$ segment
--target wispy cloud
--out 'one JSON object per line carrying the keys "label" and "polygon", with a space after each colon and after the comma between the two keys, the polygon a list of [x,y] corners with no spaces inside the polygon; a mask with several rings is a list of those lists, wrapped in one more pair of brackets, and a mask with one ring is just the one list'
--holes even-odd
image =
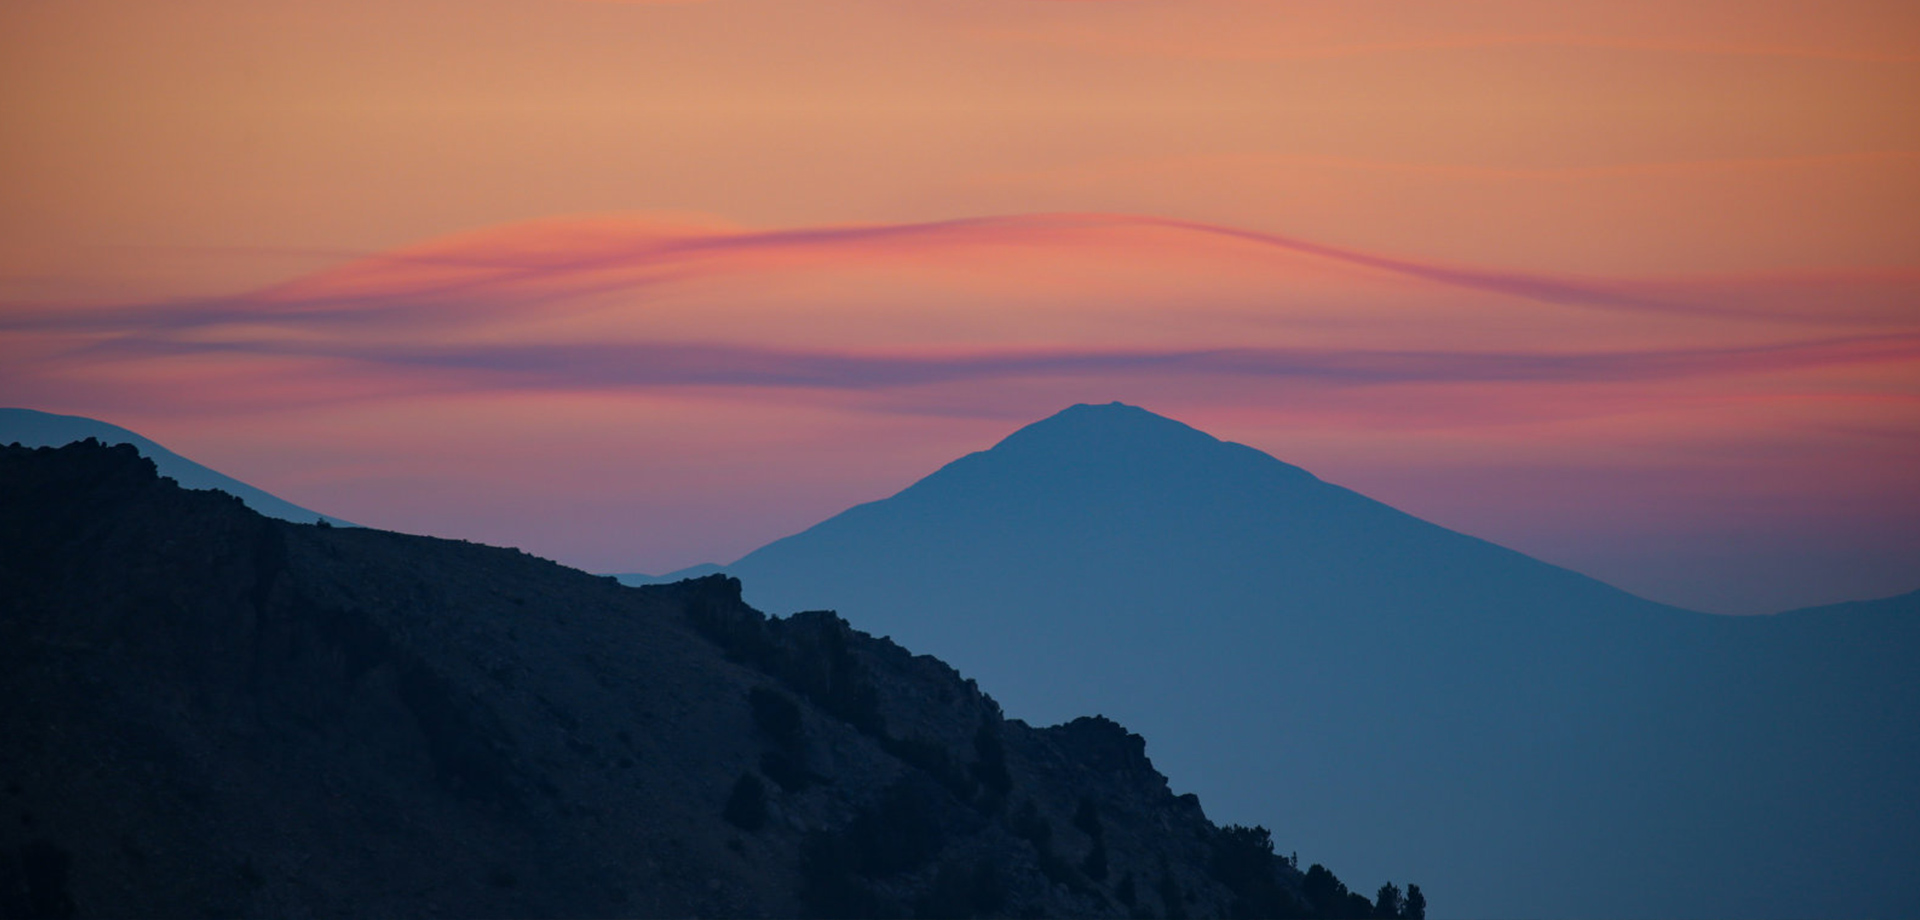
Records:
{"label": "wispy cloud", "polygon": [[[1460,265],[1330,245],[1265,231],[1160,216],[1092,213],[1051,213],[978,217],[925,222],[746,230],[689,229],[604,218],[545,221],[501,227],[356,259],[339,268],[232,297],[86,307],[15,302],[0,307],[0,329],[62,331],[182,330],[234,323],[327,327],[417,322],[473,322],[490,309],[652,287],[695,278],[773,267],[895,260],[982,246],[1049,248],[1103,246],[1152,258],[1156,251],[1210,241],[1372,270],[1453,289],[1493,294],[1546,304],[1614,311],[1830,322],[1886,316],[1887,306],[1920,305],[1920,271],[1893,269],[1667,279],[1600,279]],[[1153,231],[1157,237],[1121,239],[1119,233]]]}
{"label": "wispy cloud", "polygon": [[[1250,229],[1156,216],[1076,213],[997,216],[916,223],[749,229],[586,217],[493,228],[357,259],[333,269],[231,297],[100,306],[14,303],[0,309],[1,384],[19,393],[41,392],[53,378],[205,394],[264,376],[301,381],[270,392],[309,403],[389,392],[656,391],[697,388],[870,393],[1016,381],[1294,383],[1341,388],[1419,384],[1605,385],[1920,363],[1916,273],[1895,271],[1657,280],[1591,279],[1454,265],[1351,249]],[[1083,290],[1031,292],[1072,253],[1090,250],[1149,267],[1195,247],[1246,262],[1282,256],[1289,269],[1259,291],[1201,292],[1189,263],[1169,263],[1172,282],[1141,305],[1086,304]],[[1374,289],[1337,273],[1298,323],[1268,323],[1287,311],[1237,303],[1286,290],[1301,259],[1397,283]],[[967,325],[961,336],[889,301],[932,296],[920,283],[957,265],[986,285],[939,321]],[[868,301],[791,301],[793,278],[824,267],[838,272],[834,294]],[[750,305],[686,299],[682,287],[723,280]],[[1687,338],[1617,332],[1649,321],[1684,324]],[[1375,310],[1374,297],[1398,297],[1394,311],[1355,321],[1351,310]],[[1327,325],[1355,327],[1351,334],[1315,337]]]}
{"label": "wispy cloud", "polygon": [[576,389],[710,386],[865,390],[1011,378],[1173,376],[1303,379],[1332,384],[1504,382],[1525,383],[1581,383],[1670,380],[1709,375],[1776,372],[1810,367],[1920,361],[1920,333],[1844,337],[1749,347],[1614,351],[1465,352],[1338,349],[1224,348],[1190,350],[1119,349],[981,350],[957,353],[896,353],[779,349],[712,343],[663,342],[504,344],[476,346],[393,345],[284,341],[205,343],[134,337],[112,339],[86,348],[88,356],[108,360],[222,354],[328,359],[414,371],[438,370],[464,377],[470,384],[507,389],[540,388]]}

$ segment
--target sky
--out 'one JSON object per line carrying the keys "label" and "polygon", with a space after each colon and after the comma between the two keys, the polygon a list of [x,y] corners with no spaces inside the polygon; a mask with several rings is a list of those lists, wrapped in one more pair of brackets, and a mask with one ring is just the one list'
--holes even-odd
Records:
{"label": "sky", "polygon": [[1920,7],[1900,2],[1466,2],[1403,4],[1261,0],[870,0],[143,2],[20,0],[0,10],[0,403],[104,419],[297,503],[367,525],[515,546],[589,570],[657,572],[736,557],[856,503],[888,496],[946,462],[1073,403],[1124,400],[1255,447],[1415,514],[1665,601],[1718,613],[1760,613],[1920,588]]}

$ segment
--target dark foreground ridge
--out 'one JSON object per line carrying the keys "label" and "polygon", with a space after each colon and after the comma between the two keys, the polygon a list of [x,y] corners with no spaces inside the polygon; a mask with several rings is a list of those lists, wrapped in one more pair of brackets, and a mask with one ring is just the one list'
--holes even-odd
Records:
{"label": "dark foreground ridge", "polygon": [[181,490],[130,447],[87,442],[60,448],[0,447],[0,828],[0,916],[1287,916],[1420,915],[1416,889],[1351,894],[1326,870],[1274,855],[1266,830],[1211,825],[1193,796],[1176,796],[1146,758],[1144,739],[1099,716],[1040,730],[1002,717],[998,705],[947,665],[854,630],[829,612],[770,619],[743,604],[738,580],[718,576],[635,590],[511,550],[372,530],[306,525],[264,518],[223,493]]}

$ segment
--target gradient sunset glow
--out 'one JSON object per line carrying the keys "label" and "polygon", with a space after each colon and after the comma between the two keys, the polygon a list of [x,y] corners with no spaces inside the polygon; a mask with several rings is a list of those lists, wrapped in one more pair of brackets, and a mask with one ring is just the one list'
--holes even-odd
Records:
{"label": "gradient sunset glow", "polygon": [[1920,10],[1898,3],[1286,3],[1251,0],[994,0],[970,3],[491,0],[461,3],[17,3],[0,10],[8,144],[0,153],[0,403],[104,419],[300,504],[370,525],[512,545],[596,571],[657,571],[732,558],[856,503],[886,496],[947,461],[1074,402],[1128,401],[1255,447],[1408,511],[1671,603],[1724,612],[1761,612],[1920,588]]}

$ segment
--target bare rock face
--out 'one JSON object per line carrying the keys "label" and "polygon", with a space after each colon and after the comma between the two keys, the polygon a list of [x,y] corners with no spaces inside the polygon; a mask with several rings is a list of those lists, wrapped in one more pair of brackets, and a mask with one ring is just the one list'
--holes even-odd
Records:
{"label": "bare rock face", "polygon": [[1273,854],[1263,830],[1213,827],[1192,796],[1176,797],[1147,759],[1144,740],[1097,716],[1039,730],[1003,717],[995,702],[945,664],[853,630],[829,612],[770,619],[742,603],[739,581],[722,575],[636,590],[512,550],[356,528],[331,528],[263,518],[223,493],[180,490],[131,449],[85,442],[61,448],[0,448],[0,787],[0,916],[1147,916],[1302,915],[1312,908],[1297,867]]}

